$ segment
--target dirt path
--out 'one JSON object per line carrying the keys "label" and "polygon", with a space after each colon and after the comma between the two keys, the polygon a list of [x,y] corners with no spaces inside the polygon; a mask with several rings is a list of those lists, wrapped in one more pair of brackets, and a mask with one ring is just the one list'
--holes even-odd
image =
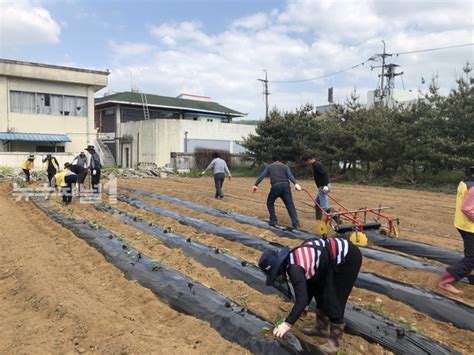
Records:
{"label": "dirt path", "polygon": [[[344,205],[351,209],[363,207],[376,207],[380,205],[390,207],[386,214],[395,217],[399,217],[401,222],[400,227],[401,238],[410,239],[451,249],[462,251],[462,241],[452,223],[453,219],[455,199],[454,195],[392,188],[354,185],[334,184],[332,195]],[[214,200],[213,195],[213,181],[208,177],[198,179],[182,178],[121,180],[121,186],[128,186],[136,189],[138,184],[143,187],[188,200],[242,213],[252,210],[252,215],[268,219],[268,214],[265,203],[269,187],[268,181],[264,180],[257,193],[251,194],[251,188],[255,179],[247,178],[233,178],[230,182],[226,180],[224,187],[226,197],[222,200]],[[310,206],[311,202],[306,194],[293,192],[295,202],[303,227],[309,230],[314,229],[314,211]],[[285,209],[281,202],[277,202],[277,212],[280,224],[291,225]],[[310,192],[314,192],[315,188],[314,181],[304,180],[300,184]],[[195,192],[190,194],[190,188]]]}
{"label": "dirt path", "polygon": [[50,220],[30,203],[14,203],[10,197],[10,191],[6,184],[0,184],[0,335],[0,353],[8,354],[23,353],[115,353],[119,354],[136,353],[220,353],[243,354],[246,350],[225,340],[206,323],[176,312],[160,301],[149,291],[135,283],[127,280],[94,249],[65,229]]}

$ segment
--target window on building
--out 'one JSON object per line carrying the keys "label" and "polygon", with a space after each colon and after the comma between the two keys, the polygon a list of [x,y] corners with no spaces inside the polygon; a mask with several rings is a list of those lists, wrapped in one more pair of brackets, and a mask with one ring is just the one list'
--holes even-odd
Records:
{"label": "window on building", "polygon": [[87,97],[82,97],[59,95],[44,93],[38,93],[15,91],[10,91],[10,111],[18,113],[33,114],[62,116],[73,116],[86,117],[88,113],[87,101]]}

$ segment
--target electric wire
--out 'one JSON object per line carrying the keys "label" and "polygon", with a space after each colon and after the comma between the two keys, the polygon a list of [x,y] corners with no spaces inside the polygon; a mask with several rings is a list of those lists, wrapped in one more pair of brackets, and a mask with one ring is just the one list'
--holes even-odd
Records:
{"label": "electric wire", "polygon": [[[329,77],[343,73],[364,65],[369,61],[376,59],[372,57],[367,60],[360,63],[344,69],[316,77],[304,79],[288,80],[268,80],[268,82],[275,83],[294,83],[307,82],[321,79]],[[456,48],[462,47],[473,46],[474,43],[467,43],[465,44],[455,45],[443,47],[430,48],[426,49],[415,50],[411,51],[399,52],[391,54],[397,56],[416,53],[435,51]]]}

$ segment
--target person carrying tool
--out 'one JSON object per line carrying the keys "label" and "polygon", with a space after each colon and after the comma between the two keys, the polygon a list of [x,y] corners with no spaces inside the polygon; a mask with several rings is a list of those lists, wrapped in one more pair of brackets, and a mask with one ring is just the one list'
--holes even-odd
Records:
{"label": "person carrying tool", "polygon": [[101,171],[102,166],[99,155],[95,150],[95,147],[92,145],[88,145],[88,147],[84,150],[88,151],[91,156],[90,158],[89,169],[91,172],[91,179],[92,189],[93,193],[98,193],[100,189],[100,185]]}
{"label": "person carrying tool", "polygon": [[73,172],[68,169],[71,164],[67,162],[63,165],[65,169],[55,174],[52,180],[53,186],[60,188],[62,197],[62,201],[64,205],[69,205],[72,201],[72,194],[73,196],[72,188],[72,184],[77,182],[77,175]]}
{"label": "person carrying tool", "polygon": [[83,193],[84,187],[83,185],[87,174],[87,169],[81,165],[75,164],[65,163],[65,168],[69,169],[69,170],[77,175],[77,181],[79,194]]}
{"label": "person carrying tool", "polygon": [[226,161],[221,158],[219,152],[214,152],[212,156],[213,159],[203,172],[202,170],[201,175],[205,175],[207,171],[212,168],[213,170],[214,180],[216,192],[215,193],[215,198],[224,198],[224,195],[222,189],[225,178],[225,174],[228,174],[229,180],[231,179],[231,175],[227,165]]}
{"label": "person carrying tool", "polygon": [[[330,192],[331,186],[329,182],[328,175],[326,170],[320,161],[318,161],[309,155],[303,155],[302,160],[307,166],[312,166],[314,179],[318,190],[316,201],[319,205],[323,209],[329,214],[332,210],[329,203],[328,194]],[[316,219],[321,220],[322,218],[322,211],[316,205]]]}
{"label": "person carrying tool", "polygon": [[[302,332],[307,335],[327,338],[327,342],[317,347],[324,353],[336,353],[341,346],[344,329],[344,314],[346,303],[356,281],[362,262],[362,256],[359,248],[347,240],[338,238],[323,238],[305,242],[301,245],[291,250],[287,246],[277,251],[273,249],[268,249],[264,251],[259,260],[259,267],[267,275],[266,284],[270,286],[274,285],[275,281],[286,282],[290,281],[294,292],[295,303],[285,321],[275,327],[273,334],[279,338],[283,337],[300,317],[314,297],[316,304],[316,323],[314,327],[303,328]],[[289,289],[289,298],[291,294]]]}
{"label": "person carrying tool", "polygon": [[474,166],[470,166],[468,175],[458,184],[454,220],[454,225],[458,230],[464,242],[464,258],[460,260],[457,264],[448,267],[442,277],[438,286],[442,289],[456,295],[463,295],[464,292],[454,287],[453,283],[460,280],[464,277],[468,277],[470,283],[474,285],[474,275],[470,275],[474,268]]}
{"label": "person carrying tool", "polygon": [[21,167],[25,175],[27,184],[28,183],[30,183],[30,173],[33,168],[34,168],[34,164],[35,156],[33,155],[29,155],[27,159],[22,165]]}
{"label": "person carrying tool", "polygon": [[46,165],[49,187],[54,187],[51,183],[52,180],[54,176],[59,170],[59,164],[56,158],[51,154],[47,154],[45,158],[41,161]]}
{"label": "person carrying tool", "polygon": [[285,205],[291,220],[293,229],[299,229],[300,227],[295,206],[292,197],[291,189],[289,183],[290,180],[294,185],[297,191],[301,191],[301,187],[297,182],[290,170],[289,167],[281,162],[279,157],[275,156],[273,158],[273,163],[266,166],[262,173],[258,176],[252,189],[253,194],[257,191],[257,187],[265,177],[270,177],[271,188],[267,198],[267,206],[270,216],[269,224],[273,226],[277,225],[277,219],[274,205],[276,198],[281,198]]}

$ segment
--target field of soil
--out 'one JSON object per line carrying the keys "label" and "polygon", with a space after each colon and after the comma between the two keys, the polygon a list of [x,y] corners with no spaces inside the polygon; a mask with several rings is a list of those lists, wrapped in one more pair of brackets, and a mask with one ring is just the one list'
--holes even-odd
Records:
{"label": "field of soil", "polygon": [[[128,281],[94,249],[65,229],[51,221],[30,202],[12,202],[10,188],[6,183],[0,186],[0,239],[2,243],[0,263],[0,330],[5,336],[0,337],[0,353],[29,353],[33,351],[53,353],[81,352],[144,353],[247,353],[245,349],[224,339],[206,323],[174,311],[146,289],[134,282]],[[65,208],[55,199],[49,205],[67,216],[96,222],[145,254],[213,289],[272,323],[277,313],[287,314],[292,306],[278,297],[261,294],[243,282],[222,277],[215,269],[207,268],[184,256],[180,250],[167,248],[154,237],[123,223],[115,216],[76,202]],[[388,206],[387,214],[400,218],[400,237],[462,251],[461,239],[452,225],[454,195],[395,189],[335,184],[332,195],[350,208]],[[253,179],[237,178],[224,182],[224,200],[215,200],[212,177],[197,179],[181,178],[120,180],[118,186],[157,192],[221,209],[268,219],[265,202],[269,186],[266,181],[252,194]],[[354,289],[350,301],[402,323],[464,354],[471,354],[474,349],[473,332],[459,329],[450,324],[434,320],[406,305],[379,294],[362,289]],[[220,249],[250,262],[257,262],[260,252],[240,244],[227,241],[215,235],[201,233],[176,221],[118,202],[114,207],[141,217],[154,224]],[[255,235],[265,239],[293,246],[298,245],[298,241],[276,236],[270,231],[215,217],[159,200],[134,195],[119,188],[120,192],[158,206]],[[408,269],[364,258],[363,270],[425,288],[449,296],[436,289],[437,276],[431,273]],[[314,210],[306,193],[294,192],[294,198],[303,230],[315,230]],[[385,354],[386,350],[357,336],[345,335],[343,349],[346,354],[364,353]],[[318,343],[322,339],[306,337],[298,330],[314,321],[311,315],[297,322],[292,331],[309,342]],[[459,285],[466,295],[456,299],[474,307],[473,286]],[[280,225],[290,225],[285,208],[278,202],[277,212]],[[314,192],[314,182],[302,181],[302,187]]]}

